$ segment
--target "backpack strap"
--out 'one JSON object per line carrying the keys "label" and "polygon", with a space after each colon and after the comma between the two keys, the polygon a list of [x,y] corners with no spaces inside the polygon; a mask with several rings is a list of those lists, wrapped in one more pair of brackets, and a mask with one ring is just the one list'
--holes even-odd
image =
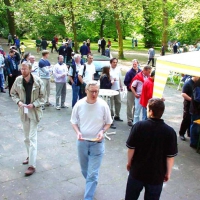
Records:
{"label": "backpack strap", "polygon": [[85,76],[86,66],[84,63],[84,68],[82,77],[84,77]]}

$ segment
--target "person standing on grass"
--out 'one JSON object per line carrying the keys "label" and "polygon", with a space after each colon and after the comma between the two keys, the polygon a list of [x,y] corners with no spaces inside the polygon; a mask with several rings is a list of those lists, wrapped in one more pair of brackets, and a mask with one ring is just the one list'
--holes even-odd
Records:
{"label": "person standing on grass", "polygon": [[148,50],[149,58],[147,64],[147,65],[151,64],[149,63],[152,62],[152,67],[156,67],[154,65],[154,61],[155,53],[154,46],[151,46],[153,47]]}
{"label": "person standing on grass", "polygon": [[42,42],[40,38],[38,37],[37,41],[36,39],[36,45],[37,53],[38,55],[41,49],[41,42]]}

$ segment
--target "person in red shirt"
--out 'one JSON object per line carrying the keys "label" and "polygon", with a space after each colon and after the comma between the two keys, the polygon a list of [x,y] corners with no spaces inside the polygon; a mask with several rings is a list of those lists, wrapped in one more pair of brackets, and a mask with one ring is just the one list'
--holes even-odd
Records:
{"label": "person in red shirt", "polygon": [[146,109],[148,102],[148,100],[152,98],[153,94],[154,80],[155,75],[155,71],[154,69],[151,73],[150,77],[144,81],[144,82],[143,86],[140,100],[140,104],[142,105],[142,111],[143,115],[142,113],[143,119],[141,120],[146,120],[147,118],[147,109]]}

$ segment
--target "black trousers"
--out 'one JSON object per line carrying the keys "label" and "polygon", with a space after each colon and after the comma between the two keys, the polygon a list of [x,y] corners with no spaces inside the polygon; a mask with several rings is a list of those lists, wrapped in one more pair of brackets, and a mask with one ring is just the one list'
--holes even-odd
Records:
{"label": "black trousers", "polygon": [[17,75],[13,75],[12,77],[8,76],[8,84],[9,90],[9,94],[10,96],[10,91],[14,82],[15,82],[15,80],[17,77]]}
{"label": "black trousers", "polygon": [[154,66],[154,58],[149,58],[147,65],[149,65],[152,60],[152,66]]}
{"label": "black trousers", "polygon": [[105,55],[105,47],[101,47],[102,51],[102,55]]}
{"label": "black trousers", "polygon": [[191,119],[191,115],[189,111],[190,105],[187,101],[186,103],[186,100],[184,100],[183,105],[183,117],[180,128],[179,133],[179,135],[185,136],[184,135],[187,130],[188,134],[189,135],[190,135],[190,131]]}
{"label": "black trousers", "polygon": [[51,51],[53,54],[53,49],[55,49],[57,53],[57,50],[58,52],[56,44],[52,44],[52,48]]}
{"label": "black trousers", "polygon": [[100,52],[101,46],[102,45],[98,45],[98,52]]}

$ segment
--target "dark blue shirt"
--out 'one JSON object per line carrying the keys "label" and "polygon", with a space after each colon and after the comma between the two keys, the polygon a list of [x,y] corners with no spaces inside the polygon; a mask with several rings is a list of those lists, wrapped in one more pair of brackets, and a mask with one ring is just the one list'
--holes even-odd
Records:
{"label": "dark blue shirt", "polygon": [[135,71],[132,67],[126,74],[125,76],[124,83],[127,87],[127,90],[130,91],[131,91],[130,88],[131,81],[135,76],[135,75],[141,71],[139,68],[137,73],[136,70]]}
{"label": "dark blue shirt", "polygon": [[87,55],[89,52],[89,50],[87,46],[86,45],[82,45],[80,48],[80,52],[82,56],[85,55]]}

